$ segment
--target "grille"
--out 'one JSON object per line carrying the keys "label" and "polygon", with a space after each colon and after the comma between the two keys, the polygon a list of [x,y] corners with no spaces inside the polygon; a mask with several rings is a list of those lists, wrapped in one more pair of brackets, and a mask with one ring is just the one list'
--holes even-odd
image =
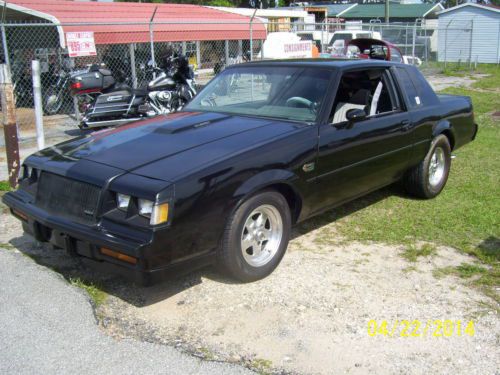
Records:
{"label": "grille", "polygon": [[42,172],[40,177],[36,199],[36,205],[51,214],[67,218],[80,223],[89,224],[94,222],[94,214],[97,208],[98,198],[101,189],[97,186],[66,178],[58,175],[46,172]]}

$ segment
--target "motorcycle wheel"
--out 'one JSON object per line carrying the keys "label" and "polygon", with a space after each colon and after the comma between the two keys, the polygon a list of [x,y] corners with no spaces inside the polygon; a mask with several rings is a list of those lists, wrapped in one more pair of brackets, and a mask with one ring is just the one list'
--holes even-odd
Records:
{"label": "motorcycle wheel", "polygon": [[60,96],[60,94],[57,90],[53,88],[49,88],[46,93],[44,99],[43,107],[45,115],[54,115],[60,112],[61,109],[63,104],[63,100]]}

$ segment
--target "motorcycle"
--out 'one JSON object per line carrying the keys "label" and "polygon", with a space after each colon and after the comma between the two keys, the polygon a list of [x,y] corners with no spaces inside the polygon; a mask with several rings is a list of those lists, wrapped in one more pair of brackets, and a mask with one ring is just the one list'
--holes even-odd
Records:
{"label": "motorcycle", "polygon": [[134,89],[125,84],[110,90],[114,83],[111,75],[102,71],[94,72],[94,76],[88,75],[76,77],[72,85],[74,95],[90,94],[100,88],[101,92],[84,112],[83,118],[79,128],[96,128],[120,125],[148,117],[152,117],[161,114],[166,114],[178,111],[196,95],[194,84],[194,73],[185,56],[173,55],[168,56],[161,67],[149,67],[156,77],[148,83],[146,87]]}
{"label": "motorcycle", "polygon": [[60,113],[64,109],[69,108],[70,104],[68,93],[68,84],[74,75],[86,73],[89,69],[73,71],[63,68],[59,73],[52,75],[56,78],[56,82],[50,85],[45,91],[43,97],[43,110],[46,115],[54,115]]}

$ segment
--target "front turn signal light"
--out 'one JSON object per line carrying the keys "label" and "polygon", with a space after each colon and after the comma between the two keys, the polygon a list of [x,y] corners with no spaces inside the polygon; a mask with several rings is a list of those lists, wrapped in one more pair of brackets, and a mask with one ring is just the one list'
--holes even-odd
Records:
{"label": "front turn signal light", "polygon": [[169,209],[169,205],[168,203],[164,203],[162,204],[154,205],[150,220],[150,224],[152,225],[156,225],[164,223],[168,221]]}

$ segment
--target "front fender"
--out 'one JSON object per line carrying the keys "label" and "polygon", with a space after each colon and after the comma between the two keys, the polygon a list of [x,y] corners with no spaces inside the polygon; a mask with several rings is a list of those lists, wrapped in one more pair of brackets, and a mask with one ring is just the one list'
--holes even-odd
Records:
{"label": "front fender", "polygon": [[236,189],[233,195],[233,199],[240,200],[252,194],[269,186],[277,184],[285,184],[298,193],[293,185],[293,181],[299,178],[292,172],[287,170],[277,169],[271,169],[258,173],[247,180]]}

